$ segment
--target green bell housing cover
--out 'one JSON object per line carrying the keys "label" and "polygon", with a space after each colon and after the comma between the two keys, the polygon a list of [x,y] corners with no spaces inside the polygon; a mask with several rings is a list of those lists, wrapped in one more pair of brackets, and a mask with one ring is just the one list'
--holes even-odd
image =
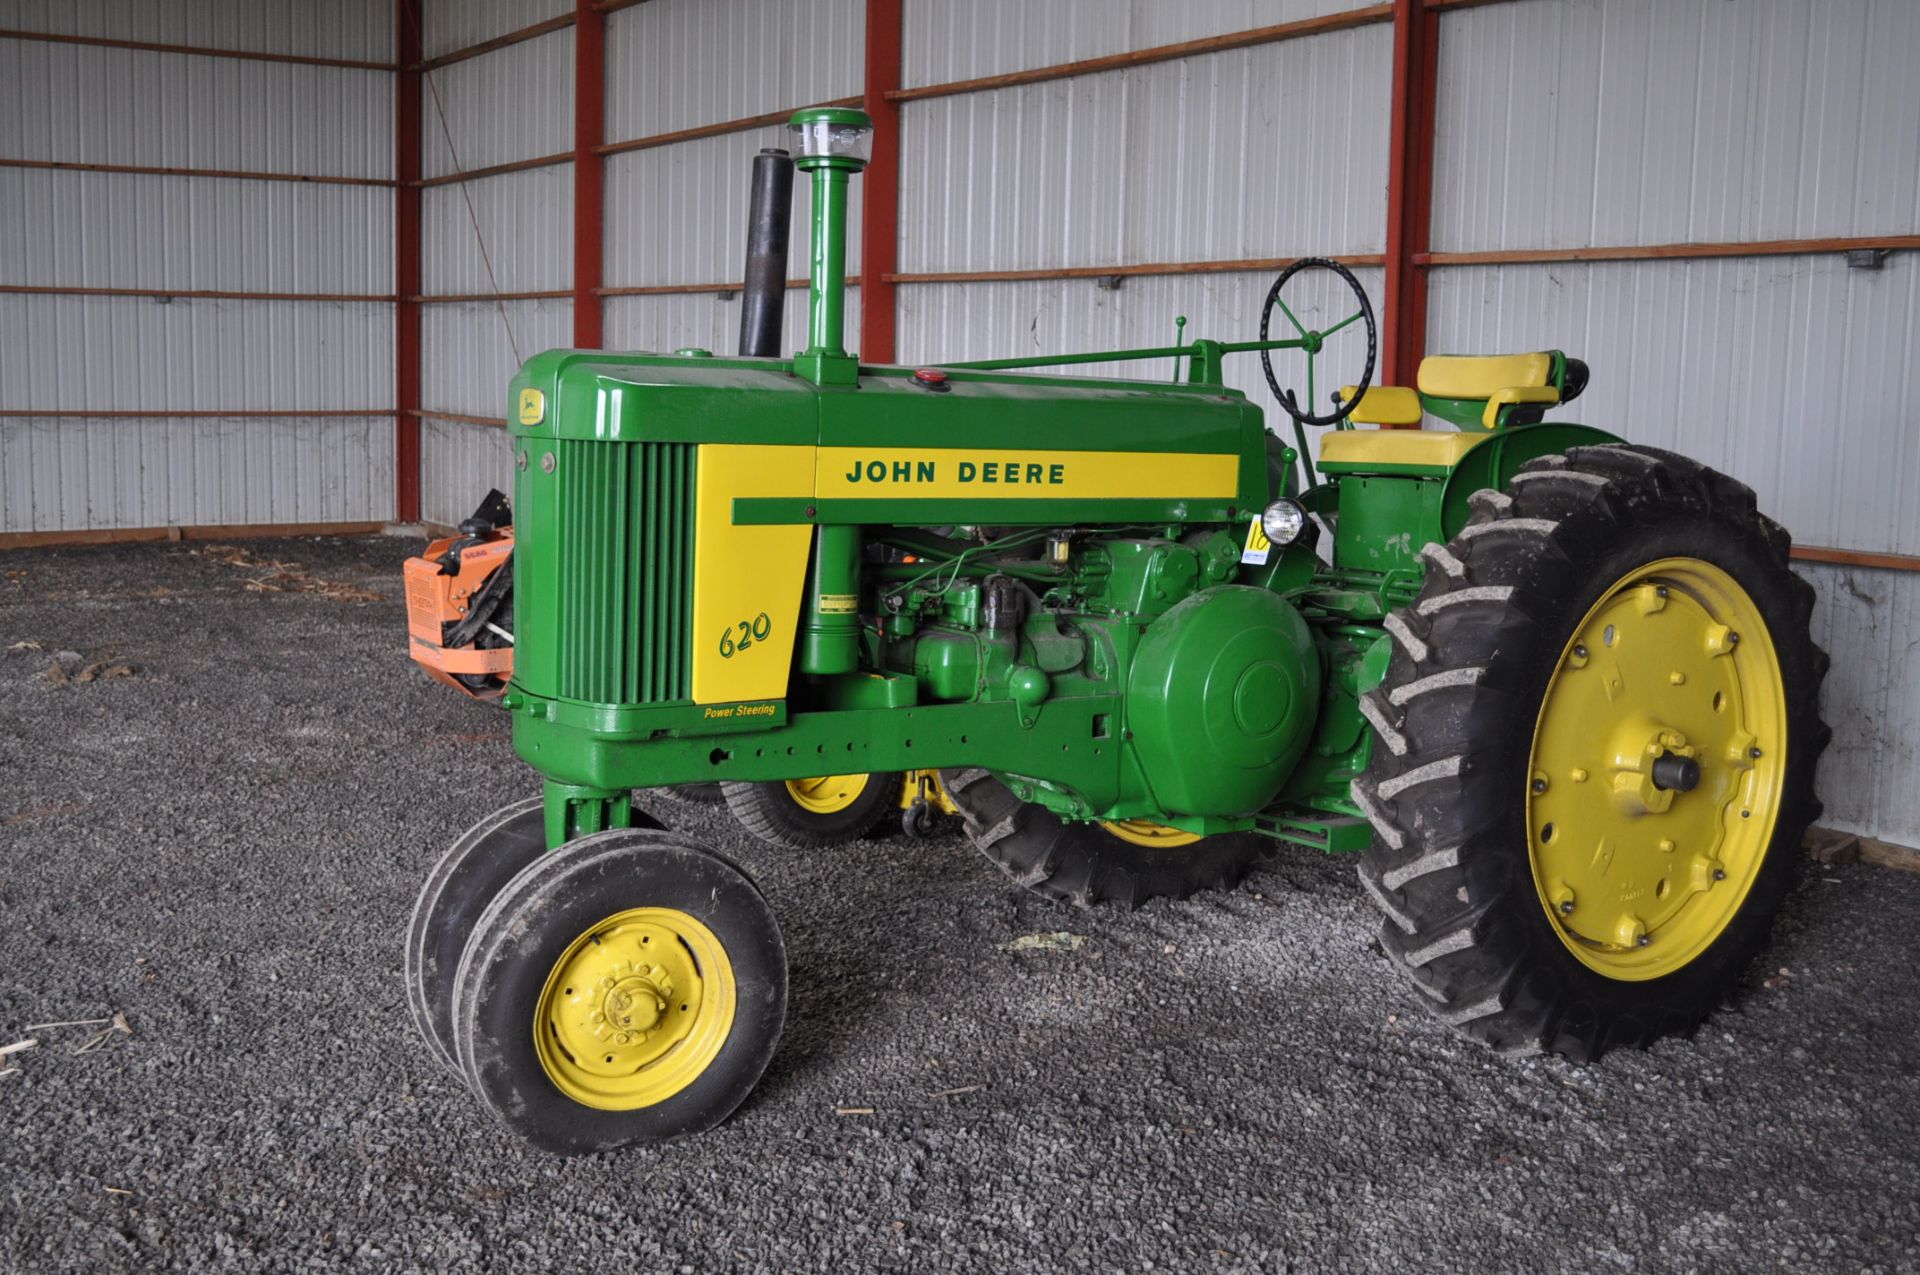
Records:
{"label": "green bell housing cover", "polygon": [[1261,588],[1227,584],[1191,595],[1152,623],[1136,655],[1127,692],[1127,719],[1132,741],[1157,803],[1162,810],[1235,816],[1258,811],[1273,798],[1305,748],[1319,710],[1322,678],[1321,658],[1308,625],[1297,608],[1281,596]]}

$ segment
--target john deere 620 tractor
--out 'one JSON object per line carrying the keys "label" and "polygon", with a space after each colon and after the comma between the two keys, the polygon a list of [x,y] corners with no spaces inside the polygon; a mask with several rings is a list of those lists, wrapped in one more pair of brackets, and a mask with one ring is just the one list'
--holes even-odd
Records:
{"label": "john deere 620 tractor", "polygon": [[[407,951],[412,1009],[431,1045],[508,1126],[547,1148],[591,1150],[710,1128],[743,1101],[772,1056],[786,1011],[786,960],[773,908],[743,869],[636,807],[633,789],[697,783],[749,784],[937,768],[976,845],[1024,886],[1081,906],[1229,887],[1276,841],[1354,855],[1388,955],[1441,1014],[1489,1046],[1586,1058],[1696,1026],[1756,954],[1793,879],[1825,730],[1815,704],[1827,660],[1808,638],[1811,590],[1788,570],[1788,538],[1741,484],[1687,459],[1543,416],[1585,387],[1587,367],[1560,352],[1426,359],[1415,388],[1371,388],[1375,324],[1365,294],[1340,265],[1303,260],[1274,282],[1257,341],[916,367],[865,366],[843,345],[844,231],[850,179],[864,164],[870,126],[857,111],[814,108],[793,117],[798,166],[814,182],[808,345],[793,358],[555,350],[529,360],[510,388],[515,485],[510,559],[499,507],[408,568],[415,654],[454,681],[503,687],[516,753],[544,777],[544,793],[482,819],[437,865],[417,906]],[[1223,358],[1258,353],[1297,445],[1270,435],[1259,408],[1222,381]],[[1177,381],[1034,374],[1031,367],[1174,359]],[[1339,394],[1317,398],[1314,363],[1344,345],[1361,371]],[[1276,354],[1303,364],[1302,384],[1280,385]],[[1328,426],[1314,467],[1304,426]]]}

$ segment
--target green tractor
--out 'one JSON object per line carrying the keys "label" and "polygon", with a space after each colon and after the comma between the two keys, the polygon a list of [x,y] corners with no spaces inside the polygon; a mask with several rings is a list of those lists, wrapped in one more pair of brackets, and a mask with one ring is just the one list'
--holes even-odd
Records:
{"label": "green tractor", "polygon": [[[502,696],[517,754],[544,777],[543,794],[492,814],[460,838],[428,879],[407,944],[410,1003],[431,1046],[508,1127],[543,1147],[577,1153],[708,1129],[734,1111],[767,1067],[787,1012],[787,961],[772,907],[743,868],[647,815],[633,790],[676,784],[770,785],[822,776],[938,770],[973,843],[1023,885],[1069,904],[1124,903],[1232,886],[1277,842],[1354,855],[1389,957],[1439,1013],[1488,1046],[1586,1058],[1696,1027],[1758,953],[1794,876],[1826,730],[1816,708],[1827,660],[1808,637],[1812,591],[1788,569],[1789,539],[1742,484],[1679,456],[1542,416],[1583,389],[1588,369],[1560,352],[1426,359],[1415,388],[1371,387],[1375,322],[1364,291],[1333,261],[1303,260],[1275,280],[1258,340],[918,367],[862,366],[843,341],[844,237],[850,179],[864,164],[870,124],[857,110],[807,109],[791,121],[813,208],[809,343],[793,358],[555,350],[530,359],[513,383],[512,665]],[[1255,352],[1293,428],[1289,447],[1221,376],[1224,357]],[[1175,382],[1034,373],[1042,366],[1176,359]],[[1362,368],[1322,409],[1314,364],[1344,347]],[[415,643],[486,627],[416,609]],[[1303,398],[1275,375],[1275,354],[1304,361]],[[1305,426],[1331,427],[1312,461]]]}

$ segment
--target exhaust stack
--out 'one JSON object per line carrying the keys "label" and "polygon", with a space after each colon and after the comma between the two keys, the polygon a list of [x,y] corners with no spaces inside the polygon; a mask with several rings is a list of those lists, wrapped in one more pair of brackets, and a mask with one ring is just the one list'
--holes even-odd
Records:
{"label": "exhaust stack", "polygon": [[747,246],[738,354],[745,356],[776,358],[781,355],[784,306],[786,291],[794,166],[787,150],[766,147],[754,158],[747,233]]}

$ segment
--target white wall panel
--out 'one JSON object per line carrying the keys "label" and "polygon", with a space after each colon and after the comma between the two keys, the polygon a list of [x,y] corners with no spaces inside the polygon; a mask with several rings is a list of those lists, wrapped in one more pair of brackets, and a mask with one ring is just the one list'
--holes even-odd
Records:
{"label": "white wall panel", "polygon": [[474,45],[573,11],[572,0],[424,0],[422,47],[425,56],[431,58]]}
{"label": "white wall panel", "polygon": [[572,150],[574,106],[574,34],[570,27],[433,70],[422,90],[423,173],[428,178]]}
{"label": "white wall panel", "polygon": [[389,294],[393,284],[393,193],[387,188],[0,168],[0,207],[18,215],[0,216],[0,280],[27,285],[160,289]]}
{"label": "white wall panel", "polygon": [[433,305],[423,308],[422,400],[427,410],[503,419],[507,412],[508,383],[522,362],[545,350],[571,345],[571,304],[569,299]]}
{"label": "white wall panel", "polygon": [[911,86],[944,83],[1029,69],[1289,22],[1362,7],[1358,0],[1184,0],[1177,4],[1158,0],[905,0],[903,19],[903,82]]}
{"label": "white wall panel", "polygon": [[907,103],[903,109],[902,270],[907,272],[1045,268],[1126,262],[1233,259],[1315,253],[1378,253],[1384,246],[1388,122],[1382,84],[1391,69],[1390,29],[1377,27],[1011,89]]}
{"label": "white wall panel", "polygon": [[392,59],[393,16],[390,0],[298,0],[294,3],[263,4],[256,0],[35,0],[0,0],[0,27],[136,41],[383,62]]}
{"label": "white wall panel", "polygon": [[1824,690],[1823,715],[1835,731],[1819,772],[1818,791],[1827,808],[1821,823],[1911,846],[1920,846],[1920,786],[1912,781],[1920,771],[1920,659],[1915,659],[1915,635],[1920,632],[1920,574],[1862,569],[1802,562],[1795,566],[1816,588],[1818,599],[1813,618],[1814,637],[1833,659]]}
{"label": "white wall panel", "polygon": [[[663,352],[689,347],[704,348],[722,356],[738,351],[741,304],[739,298],[722,302],[715,293],[609,298],[605,315],[606,338],[609,348]],[[782,350],[789,354],[807,345],[807,291],[790,288],[783,313]],[[860,318],[860,289],[856,287],[847,292],[845,326],[848,346],[857,347]]]}
{"label": "white wall panel", "polygon": [[385,178],[393,176],[393,77],[388,73],[0,39],[0,90],[7,107],[0,111],[0,154],[9,158]]}
{"label": "white wall panel", "polygon": [[572,262],[573,187],[571,163],[430,188],[422,192],[422,283],[427,295],[461,295],[496,291],[511,292],[552,290],[571,287]]}
{"label": "white wall panel", "polygon": [[1442,22],[1433,245],[1451,251],[1913,233],[1920,192],[1920,8],[1913,0],[1781,0],[1736,4],[1715,0],[1585,0],[1504,4],[1446,15]]}
{"label": "white wall panel", "polygon": [[[1257,338],[1260,310],[1274,276],[1238,273],[1128,278],[1119,291],[1107,291],[1085,279],[900,286],[897,347],[903,364],[923,364],[1173,344],[1176,315],[1186,315],[1185,337],[1237,341]],[[1290,305],[1299,295],[1312,298],[1292,308],[1308,326],[1328,326],[1354,312],[1351,294],[1322,274],[1315,288],[1307,277],[1288,287]],[[1315,367],[1322,400],[1329,390],[1357,376],[1365,356],[1357,327],[1339,336]],[[1257,354],[1228,356],[1225,365],[1227,383],[1267,410],[1269,429],[1291,430],[1267,390]],[[1173,371],[1171,359],[1129,364],[1100,364],[1060,369],[1063,374],[1169,379]],[[1275,372],[1304,399],[1304,364],[1276,355]],[[1375,269],[1354,272],[1371,297],[1378,297],[1383,272]]]}
{"label": "white wall panel", "polygon": [[394,423],[389,416],[357,418],[283,419],[11,419],[0,423],[0,533],[165,526],[384,521],[393,517]]}
{"label": "white wall panel", "polygon": [[793,109],[803,105],[855,96],[861,92],[864,49],[864,3],[855,0],[653,0],[608,16],[606,137],[620,140]]}
{"label": "white wall panel", "polygon": [[1750,483],[1766,509],[1805,543],[1920,554],[1920,440],[1914,409],[1920,381],[1913,354],[1920,337],[1920,258],[1898,253],[1879,271],[1851,270],[1839,254],[1819,256],[1574,265],[1451,268],[1433,272],[1428,348],[1437,351],[1496,352],[1559,347],[1590,361],[1594,379],[1583,400],[1560,414],[1595,424],[1631,439],[1684,452]]}
{"label": "white wall panel", "polygon": [[[394,379],[394,329],[391,305],[380,303],[312,303],[97,297],[0,295],[0,408],[47,410],[351,410],[391,408]],[[0,420],[0,434],[13,427],[13,421]]]}
{"label": "white wall panel", "polygon": [[[609,156],[606,167],[605,276],[609,286],[717,283],[742,279],[752,160],[762,147],[786,145],[781,129],[762,129]],[[795,172],[788,277],[803,278],[808,272],[811,225],[811,178]],[[852,275],[860,270],[863,217],[859,176],[854,178],[848,218],[847,270]]]}
{"label": "white wall panel", "polygon": [[498,489],[510,497],[513,493],[512,440],[505,429],[467,424],[427,420],[422,422],[422,516],[427,523],[453,527],[473,513],[490,489]]}

